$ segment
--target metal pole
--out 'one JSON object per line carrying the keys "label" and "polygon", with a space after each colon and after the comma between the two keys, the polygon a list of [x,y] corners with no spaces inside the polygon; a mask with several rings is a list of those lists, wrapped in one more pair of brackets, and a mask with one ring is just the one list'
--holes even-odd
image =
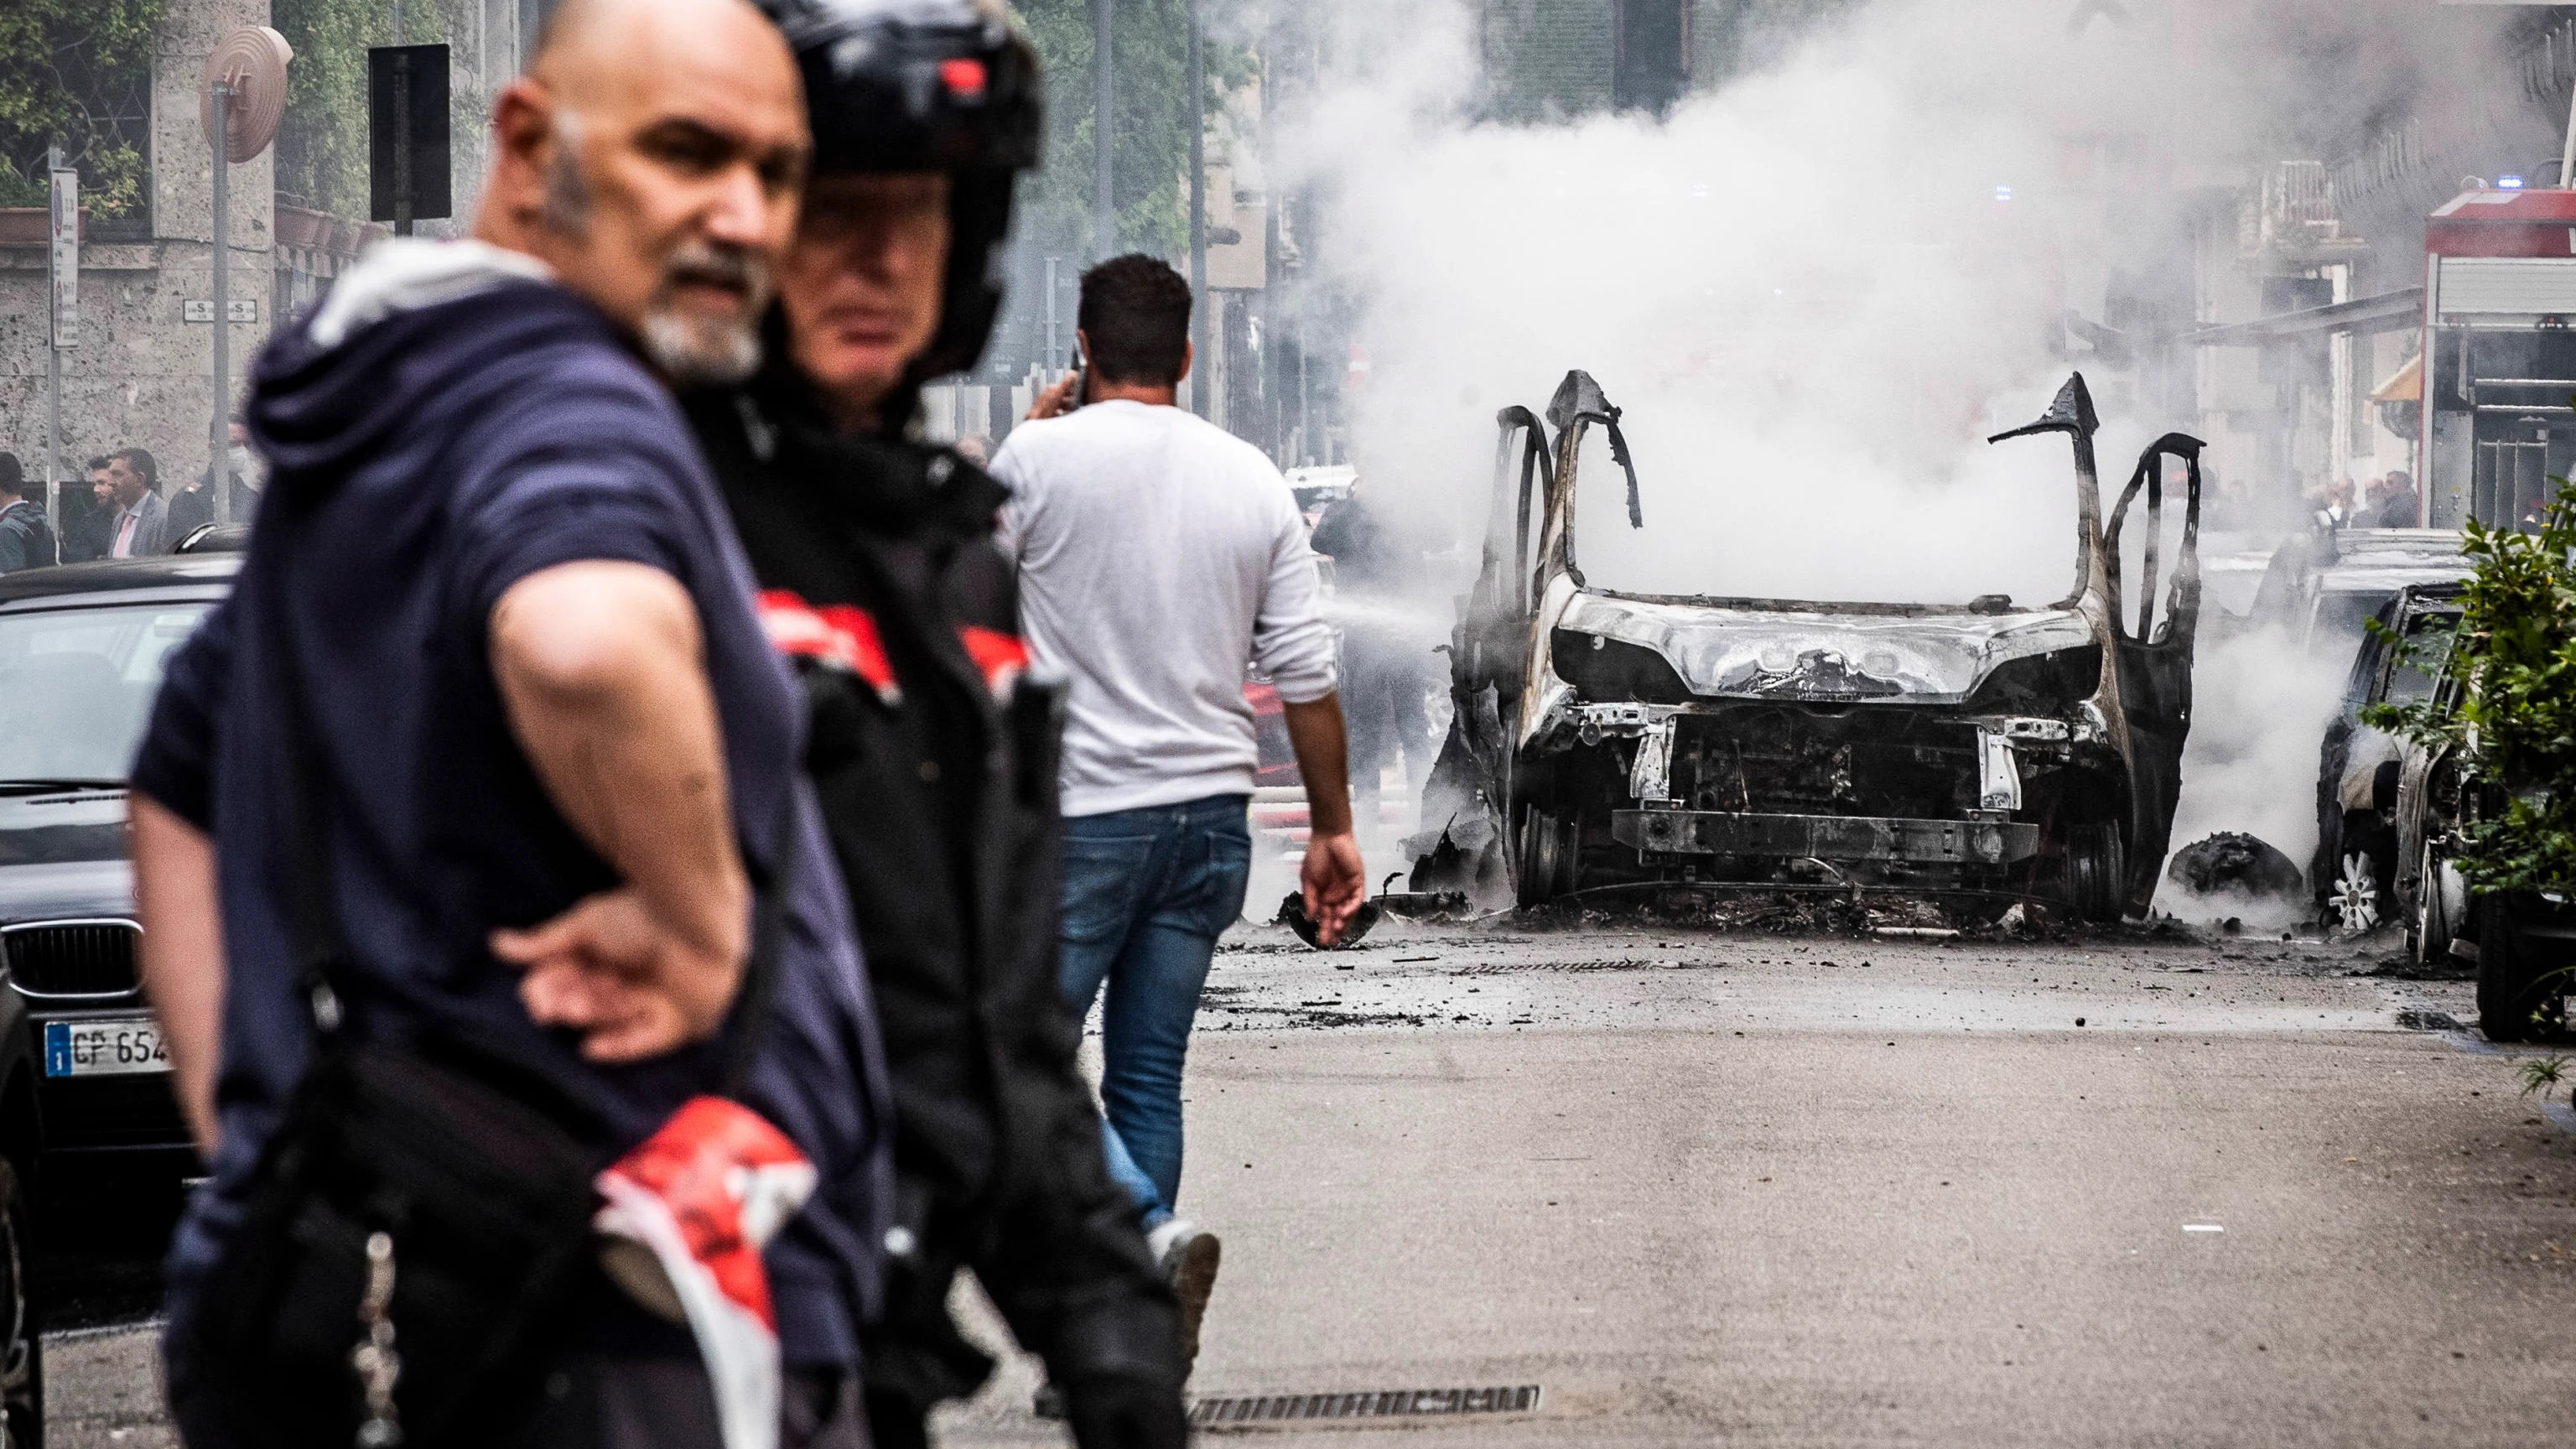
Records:
{"label": "metal pole", "polygon": [[2570,113],[2562,157],[2560,189],[2576,189],[2576,165],[2576,83],[2572,83]]}
{"label": "metal pole", "polygon": [[60,397],[61,387],[61,349],[50,345],[47,349],[48,367],[48,421],[46,471],[46,516],[56,540],[56,564],[61,562],[60,548],[63,531],[59,466],[61,443]]}
{"label": "metal pole", "polygon": [[1095,261],[1105,260],[1116,253],[1116,221],[1112,191],[1114,150],[1112,28],[1114,0],[1093,0],[1095,39]]}
{"label": "metal pole", "polygon": [[1191,100],[1188,104],[1190,277],[1192,296],[1192,342],[1195,358],[1191,388],[1192,410],[1201,418],[1212,416],[1207,382],[1211,375],[1208,352],[1209,329],[1206,254],[1207,247],[1204,139],[1204,78],[1200,0],[1188,0],[1187,83]]}
{"label": "metal pole", "polygon": [[228,105],[236,90],[229,82],[219,81],[211,88],[213,127],[212,242],[213,402],[207,487],[214,489],[214,517],[221,522],[231,523],[229,476],[227,471],[229,394],[228,139]]}
{"label": "metal pole", "polygon": [[[61,481],[59,467],[61,444],[60,398],[62,379],[62,347],[58,311],[60,256],[49,234],[48,259],[48,297],[49,321],[47,342],[48,378],[47,408],[48,424],[45,465],[46,487],[46,518],[55,538],[55,563],[61,563],[61,541],[65,530],[61,510]],[[59,189],[54,175],[63,165],[59,146],[48,146],[47,173],[49,196]]]}
{"label": "metal pole", "polygon": [[1258,358],[1264,449],[1277,464],[1288,464],[1285,407],[1285,274],[1282,262],[1283,218],[1287,197],[1285,186],[1272,179],[1281,176],[1274,142],[1277,93],[1288,77],[1289,24],[1275,3],[1266,8],[1260,92],[1264,187],[1264,285],[1261,303],[1262,330]]}
{"label": "metal pole", "polygon": [[1042,383],[1051,383],[1059,366],[1060,346],[1058,300],[1059,278],[1059,257],[1051,255],[1045,258],[1046,299],[1046,334],[1045,351],[1039,365]]}

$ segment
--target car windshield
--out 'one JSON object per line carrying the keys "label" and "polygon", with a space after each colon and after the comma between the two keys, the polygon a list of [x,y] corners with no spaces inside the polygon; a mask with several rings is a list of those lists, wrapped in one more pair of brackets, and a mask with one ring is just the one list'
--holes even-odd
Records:
{"label": "car windshield", "polygon": [[[1987,449],[1979,442],[1951,467],[1908,468],[1862,459],[1830,443],[1775,453],[1719,447],[1639,406],[1622,420],[1639,471],[1642,529],[1629,526],[1626,478],[1612,456],[1605,429],[1591,428],[1581,446],[1575,513],[1575,557],[1589,584],[1619,593],[1958,605],[2002,594],[2017,604],[2044,607],[2066,597],[2078,578],[2077,492],[2068,447],[2056,438]],[[2163,556],[2169,579],[2181,509],[2175,509],[2176,535]]]}
{"label": "car windshield", "polygon": [[2434,614],[2417,617],[2408,627],[2409,648],[2400,652],[2391,669],[2385,697],[2394,703],[2427,699],[2432,693],[2459,622],[2458,615]]}
{"label": "car windshield", "polygon": [[2359,641],[2367,623],[2387,601],[2394,588],[2368,591],[2326,592],[2318,595],[2312,612],[2309,637],[2319,645],[2329,641]]}
{"label": "car windshield", "polygon": [[13,781],[110,782],[124,780],[171,652],[193,632],[212,604],[187,603],[59,609],[0,615],[0,788]]}

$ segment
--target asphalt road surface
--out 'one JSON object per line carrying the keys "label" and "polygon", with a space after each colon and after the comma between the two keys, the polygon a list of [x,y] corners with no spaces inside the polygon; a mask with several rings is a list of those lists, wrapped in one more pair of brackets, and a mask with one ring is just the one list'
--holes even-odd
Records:
{"label": "asphalt road surface", "polygon": [[[1186,1211],[1224,1234],[1226,1256],[1194,1389],[1205,1412],[1240,1416],[1244,1433],[1336,1444],[1384,1434],[1502,1445],[2558,1445],[2576,1432],[2576,1116],[2520,1094],[2519,1060],[2476,1039],[2467,985],[2378,975],[2394,941],[2342,944],[2127,933],[2097,940],[1958,942],[1699,931],[1599,923],[1571,931],[1389,926],[1353,952],[1312,954],[1275,928],[1242,932],[1219,958],[1191,1067]],[[54,1339],[47,1355],[57,1447],[162,1444],[139,1301],[107,1273],[92,1325]],[[978,1399],[943,1416],[944,1444],[1063,1443],[1026,1411],[1036,1370],[1015,1357]]]}

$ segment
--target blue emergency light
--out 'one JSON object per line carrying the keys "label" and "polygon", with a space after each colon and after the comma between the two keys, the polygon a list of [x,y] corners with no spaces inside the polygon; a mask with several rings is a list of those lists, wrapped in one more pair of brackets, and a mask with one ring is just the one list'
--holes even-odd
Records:
{"label": "blue emergency light", "polygon": [[2506,174],[2498,177],[2497,184],[2498,189],[2511,190],[2523,189],[2525,185],[2525,178],[2518,174]]}

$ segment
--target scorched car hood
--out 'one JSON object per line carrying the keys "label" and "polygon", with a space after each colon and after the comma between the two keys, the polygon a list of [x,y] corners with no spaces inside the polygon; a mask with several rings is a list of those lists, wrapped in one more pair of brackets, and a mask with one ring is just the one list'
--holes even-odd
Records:
{"label": "scorched car hood", "polygon": [[1665,658],[1695,697],[1731,699],[1955,704],[1966,701],[2000,664],[2095,643],[2094,627],[2075,609],[1950,610],[1761,600],[1686,600],[1585,592],[1570,600],[1557,627],[1641,646]]}

